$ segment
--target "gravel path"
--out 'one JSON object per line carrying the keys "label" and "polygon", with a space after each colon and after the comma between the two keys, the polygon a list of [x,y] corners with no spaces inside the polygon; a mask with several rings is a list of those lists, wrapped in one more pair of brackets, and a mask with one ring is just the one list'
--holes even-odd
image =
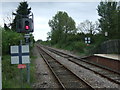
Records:
{"label": "gravel path", "polygon": [[104,78],[101,78],[101,76],[97,75],[90,71],[78,66],[78,65],[75,64],[71,62],[64,58],[50,52],[50,53],[54,55],[54,57],[59,58],[59,61],[64,65],[65,65],[73,71],[80,77],[81,77],[85,80],[89,82],[90,84],[94,86],[94,88],[120,88],[120,86],[118,86],[118,85],[111,82]]}
{"label": "gravel path", "polygon": [[37,59],[35,60],[36,68],[36,81],[37,79],[36,83],[33,84],[33,88],[59,88],[59,87],[54,77],[53,76],[53,75],[44,61],[41,57],[39,53],[37,48],[35,47],[33,51],[35,56],[37,56]]}

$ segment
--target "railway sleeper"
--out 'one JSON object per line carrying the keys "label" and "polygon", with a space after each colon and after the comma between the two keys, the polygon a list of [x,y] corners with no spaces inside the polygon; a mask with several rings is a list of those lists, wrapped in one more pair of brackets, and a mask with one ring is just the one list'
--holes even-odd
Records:
{"label": "railway sleeper", "polygon": [[102,69],[94,67],[95,68],[90,68],[90,69],[98,72],[102,70]]}
{"label": "railway sleeper", "polygon": [[116,79],[120,79],[120,76],[109,75],[109,77],[116,80]]}
{"label": "railway sleeper", "polygon": [[54,66],[50,66],[55,70],[60,70],[61,69],[62,71],[62,68],[64,72],[65,71],[63,66],[59,67],[55,67],[58,65]]}
{"label": "railway sleeper", "polygon": [[70,73],[66,72],[56,71],[56,74],[61,75],[73,75]]}
{"label": "railway sleeper", "polygon": [[113,73],[106,71],[102,71],[98,73],[105,75],[109,75]]}
{"label": "railway sleeper", "polygon": [[64,83],[67,88],[86,88],[86,85],[83,85],[83,83],[81,83],[78,81],[69,81],[69,80],[65,82]]}

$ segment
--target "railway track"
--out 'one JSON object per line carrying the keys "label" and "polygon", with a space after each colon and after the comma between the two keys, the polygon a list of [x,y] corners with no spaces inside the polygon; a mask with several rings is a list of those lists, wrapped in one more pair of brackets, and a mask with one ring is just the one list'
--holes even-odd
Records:
{"label": "railway track", "polygon": [[52,49],[47,47],[48,50],[58,55],[68,59],[70,61],[80,66],[93,72],[100,75],[100,76],[105,78],[111,81],[112,82],[113,82],[120,85],[120,73],[112,70],[108,68],[104,67],[101,66],[91,62],[81,59],[77,57],[75,57],[71,55],[69,55],[65,53],[61,52],[57,50]]}
{"label": "railway track", "polygon": [[61,87],[62,88],[65,90],[69,88],[87,88],[91,90],[95,90],[91,85],[84,80],[80,78],[74,73],[69,69],[56,60],[54,57],[45,51],[43,50],[45,49],[38,47],[40,46],[36,46],[39,48],[39,52],[42,57],[52,72],[56,78],[59,83],[59,84]]}

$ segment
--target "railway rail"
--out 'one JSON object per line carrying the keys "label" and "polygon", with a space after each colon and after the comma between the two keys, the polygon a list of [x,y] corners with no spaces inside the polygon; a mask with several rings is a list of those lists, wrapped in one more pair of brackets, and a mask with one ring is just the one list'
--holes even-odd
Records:
{"label": "railway rail", "polygon": [[65,90],[68,88],[87,88],[91,90],[96,90],[88,83],[86,83],[88,82],[79,77],[73,72],[65,66],[56,60],[53,56],[48,53],[42,48],[38,46],[37,47],[39,48],[39,52],[42,57],[52,72],[56,78],[59,83],[59,84],[61,87],[62,88]]}
{"label": "railway rail", "polygon": [[120,73],[112,70],[108,68],[104,67],[94,63],[81,59],[72,55],[69,55],[60,51],[47,47],[45,47],[45,48],[54,53],[68,59],[70,61],[80,66],[93,72],[100,75],[100,76],[105,78],[111,81],[112,82],[113,82],[120,85]]}

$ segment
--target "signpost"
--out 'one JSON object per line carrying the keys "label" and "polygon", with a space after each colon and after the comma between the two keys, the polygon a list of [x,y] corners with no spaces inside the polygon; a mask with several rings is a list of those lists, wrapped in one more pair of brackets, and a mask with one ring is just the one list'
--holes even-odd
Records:
{"label": "signpost", "polygon": [[11,46],[11,64],[23,64],[30,63],[29,52],[29,45],[20,45],[18,46]]}
{"label": "signpost", "polygon": [[[27,81],[29,85],[30,82],[30,66],[28,62],[27,67]],[[24,38],[25,38],[26,45],[30,45],[29,44],[30,35],[29,34],[25,34]]]}
{"label": "signpost", "polygon": [[91,38],[89,37],[85,37],[85,42],[88,46],[91,42]]}
{"label": "signpost", "polygon": [[[29,85],[30,81],[30,69],[29,62],[30,64],[29,49],[29,41],[30,37],[29,33],[34,31],[34,27],[33,22],[34,24],[33,20],[34,16],[33,18],[33,14],[32,12],[30,16],[30,14],[28,15],[15,14],[13,15],[17,15],[21,17],[20,18],[16,20],[16,31],[19,33],[25,33],[25,39],[26,45],[22,45],[22,41],[19,46],[11,46],[11,64],[19,64],[18,67],[21,71],[21,80],[22,78],[22,70],[23,68],[27,68],[27,81]],[[25,65],[26,63],[27,65],[27,66]],[[21,86],[22,88],[22,83]]]}
{"label": "signpost", "polygon": [[26,65],[24,64],[18,64],[18,67],[19,69],[26,68]]}
{"label": "signpost", "polygon": [[19,46],[12,46],[10,47],[11,51],[11,64],[18,64],[18,68],[20,69],[20,74],[21,78],[20,82],[21,80],[21,89],[23,86],[23,80],[22,69],[27,67],[26,66],[25,64],[30,63],[29,52],[29,45],[24,45],[20,44]]}

